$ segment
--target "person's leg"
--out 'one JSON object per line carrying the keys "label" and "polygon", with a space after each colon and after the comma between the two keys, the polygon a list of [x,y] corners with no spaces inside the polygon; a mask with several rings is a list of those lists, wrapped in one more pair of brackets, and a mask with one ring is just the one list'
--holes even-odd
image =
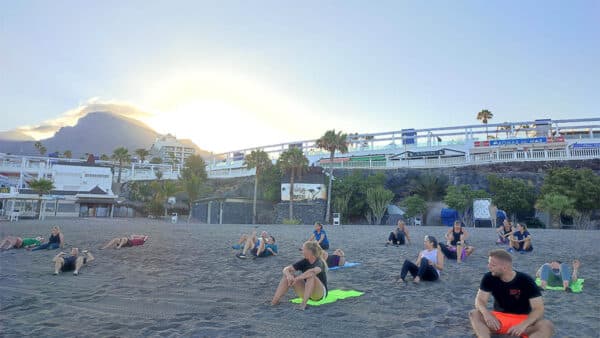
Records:
{"label": "person's leg", "polygon": [[397,235],[397,240],[399,245],[404,245],[406,243],[405,234],[403,232],[399,232]]}
{"label": "person's leg", "polygon": [[2,240],[2,241],[0,244],[0,250],[7,250],[13,248],[14,245],[16,241],[15,241],[14,237],[9,236]]}
{"label": "person's leg", "polygon": [[528,238],[524,240],[526,241],[522,243],[523,245],[523,250],[527,251],[531,251],[532,249],[531,242],[532,241]]}
{"label": "person's leg", "polygon": [[31,250],[32,251],[36,251],[46,249],[50,246],[50,243],[43,243],[36,247]]}
{"label": "person's leg", "polygon": [[418,268],[415,264],[408,260],[405,260],[402,267],[401,272],[400,278],[403,282],[405,279],[407,274],[410,272],[413,277],[417,276]]}
{"label": "person's leg", "polygon": [[424,277],[427,273],[428,268],[432,268],[427,258],[422,258],[419,266],[418,267],[417,275],[414,279],[415,284],[416,283],[420,282],[421,279],[424,279]]}
{"label": "person's leg", "polygon": [[462,239],[461,241],[457,242],[456,250],[456,254],[457,258],[456,259],[458,263],[461,263],[462,259],[463,243]]}
{"label": "person's leg", "polygon": [[455,260],[457,256],[456,251],[452,250],[455,249],[443,243],[439,243],[438,245],[440,248],[443,254],[449,259]]}
{"label": "person's leg", "polygon": [[259,257],[265,250],[265,242],[267,241],[264,240],[260,241],[260,244],[256,252],[256,257]]}
{"label": "person's leg", "polygon": [[307,305],[308,299],[320,300],[324,295],[324,288],[319,279],[314,275],[306,279],[304,286],[303,294],[302,298],[303,298],[300,308],[304,310]]}
{"label": "person's leg", "polygon": [[514,240],[510,240],[510,248],[515,249],[513,250],[518,250],[520,246],[520,243],[518,241]]}
{"label": "person's leg", "polygon": [[124,245],[125,247],[128,242],[128,238],[127,237],[124,237],[120,238],[118,243],[116,247],[118,249],[122,248]]}
{"label": "person's leg", "polygon": [[55,260],[55,269],[54,274],[57,275],[59,274],[60,270],[64,264],[64,259],[61,257],[60,257]]}
{"label": "person's leg", "polygon": [[111,240],[105,245],[100,249],[105,249],[115,247],[119,244],[120,240],[120,238],[115,238]]}
{"label": "person's leg", "polygon": [[568,264],[564,263],[560,263],[560,273],[563,285],[563,288],[566,290],[569,286],[572,281],[571,280],[572,276],[572,272],[571,268]]}
{"label": "person's leg", "polygon": [[274,295],[271,302],[272,305],[277,305],[279,302],[281,297],[286,294],[289,289],[288,281],[285,275],[283,275],[278,286]]}
{"label": "person's leg", "polygon": [[52,243],[48,246],[48,250],[54,250],[60,248],[60,244],[58,243]]}
{"label": "person's leg", "polygon": [[389,243],[396,244],[396,237],[394,232],[393,231],[391,232],[390,233],[388,237],[388,245]]}
{"label": "person's leg", "polygon": [[246,242],[242,251],[242,255],[246,255],[248,250],[249,250],[254,247],[257,240],[256,233],[256,231],[254,231],[251,236],[248,236],[247,240],[246,238]]}
{"label": "person's leg", "polygon": [[431,265],[428,264],[427,266],[423,268],[423,272],[421,277],[420,278],[421,280],[430,281],[434,281],[438,280],[439,276],[436,269]]}
{"label": "person's leg", "polygon": [[482,314],[479,310],[475,309],[469,312],[469,316],[470,322],[474,332],[477,337],[482,338],[491,337],[490,330],[486,324]]}
{"label": "person's leg", "polygon": [[77,257],[75,264],[75,269],[73,273],[74,275],[78,275],[79,271],[84,264],[84,257],[80,256],[81,257]]}
{"label": "person's leg", "polygon": [[319,244],[322,249],[324,250],[328,250],[329,248],[329,244],[327,243],[321,243]]}
{"label": "person's leg", "polygon": [[554,332],[554,324],[549,320],[545,319],[541,319],[536,322],[527,328],[524,333],[530,338],[545,337],[549,337],[553,336]]}
{"label": "person's leg", "polygon": [[549,278],[552,273],[552,271],[551,267],[549,263],[544,263],[541,268],[540,275],[541,285],[542,289],[546,289],[548,281]]}

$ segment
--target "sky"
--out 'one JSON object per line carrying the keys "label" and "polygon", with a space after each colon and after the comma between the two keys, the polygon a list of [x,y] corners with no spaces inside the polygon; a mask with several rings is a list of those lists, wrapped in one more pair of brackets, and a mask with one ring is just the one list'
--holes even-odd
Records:
{"label": "sky", "polygon": [[0,131],[17,129],[37,138],[49,137],[60,126],[69,125],[96,103],[122,107],[122,114],[138,118],[160,132],[191,139],[201,148],[216,152],[317,138],[329,129],[363,133],[478,123],[475,113],[486,108],[495,114],[490,123],[548,118],[556,119],[600,117],[600,1],[348,1],[44,1],[0,1]]}

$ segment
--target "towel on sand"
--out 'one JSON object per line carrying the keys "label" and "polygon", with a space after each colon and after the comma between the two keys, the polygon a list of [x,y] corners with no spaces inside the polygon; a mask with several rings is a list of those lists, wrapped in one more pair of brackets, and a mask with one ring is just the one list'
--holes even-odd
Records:
{"label": "towel on sand", "polygon": [[[582,292],[583,289],[584,279],[579,278],[581,279],[577,279],[577,281],[573,282],[570,283],[570,287],[573,292],[574,293],[578,293]],[[546,289],[549,290],[558,290],[563,291],[563,287],[561,286],[555,287],[557,286],[547,286]],[[541,286],[541,279],[536,277],[536,281],[535,281],[538,286]]]}
{"label": "towel on sand", "polygon": [[[318,306],[335,302],[338,300],[354,297],[358,297],[364,294],[364,292],[357,291],[353,290],[341,290],[338,289],[334,290],[330,290],[326,298],[319,301],[308,300],[307,305]],[[301,298],[290,299],[290,302],[297,304],[303,303]]]}
{"label": "towel on sand", "polygon": [[330,267],[329,270],[336,270],[342,268],[346,268],[353,267],[361,264],[357,262],[344,262],[346,263],[342,266],[340,266]]}

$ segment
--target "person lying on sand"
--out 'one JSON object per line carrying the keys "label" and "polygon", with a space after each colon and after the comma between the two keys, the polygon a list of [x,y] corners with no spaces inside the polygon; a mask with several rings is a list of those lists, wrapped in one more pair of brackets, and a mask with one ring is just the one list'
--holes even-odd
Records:
{"label": "person lying on sand", "polygon": [[267,232],[265,231],[262,232],[260,238],[257,237],[257,232],[253,231],[250,235],[241,235],[240,242],[243,238],[244,242],[242,249],[242,252],[236,255],[237,257],[242,258],[246,258],[248,251],[254,249],[258,249],[261,245],[265,246],[269,237]]}
{"label": "person lying on sand", "polygon": [[572,281],[577,281],[580,264],[579,260],[575,259],[572,263],[572,271],[568,264],[557,260],[554,260],[549,263],[544,264],[537,270],[536,277],[541,278],[541,288],[545,290],[547,286],[562,286],[565,291],[570,292],[571,290],[569,286]]}
{"label": "person lying on sand", "polygon": [[23,248],[27,249],[32,248],[41,244],[44,238],[40,236],[33,238],[24,238],[13,236],[8,236],[0,241],[0,251],[8,250],[14,248],[14,249]]}
{"label": "person lying on sand", "polygon": [[314,230],[310,237],[308,241],[317,241],[320,246],[323,250],[328,250],[329,248],[329,243],[326,232],[323,230],[323,226],[320,222],[316,222],[314,226]]}
{"label": "person lying on sand", "polygon": [[[543,318],[544,312],[544,303],[539,289],[532,278],[527,274],[513,270],[512,257],[507,251],[500,249],[490,251],[488,261],[488,271],[482,278],[475,302],[475,309],[469,312],[469,316],[472,327],[477,337],[489,337],[493,334],[520,336],[525,335],[532,337],[551,337],[554,332],[554,327],[551,321]],[[494,311],[488,311],[487,305],[490,295],[494,296]]]}
{"label": "person lying on sand", "polygon": [[[465,245],[461,242],[456,242],[456,246],[448,245],[439,242],[439,247],[442,252],[447,259],[455,260],[460,264],[465,258],[469,256],[473,253],[475,249],[473,246]],[[460,255],[456,254],[460,251]]]}
{"label": "person lying on sand", "polygon": [[32,251],[36,251],[45,249],[50,250],[52,250],[60,248],[64,248],[64,242],[65,244],[64,236],[61,232],[59,227],[58,226],[54,226],[53,228],[52,226],[51,234],[49,238],[47,243],[43,243],[33,248]]}
{"label": "person lying on sand", "polygon": [[[249,234],[242,234],[240,238],[237,243],[232,246],[232,248],[238,250],[243,249],[245,245],[249,238],[253,236],[252,234],[248,235]],[[260,241],[267,238],[268,237],[268,233],[266,231],[262,231],[260,237],[257,237],[257,241]],[[260,244],[255,242],[255,246],[257,246]]]}
{"label": "person lying on sand", "polygon": [[514,230],[513,231],[512,223],[507,219],[505,219],[502,225],[497,228],[496,230],[498,237],[496,244],[508,244],[511,242],[510,241],[509,237],[513,234]]}
{"label": "person lying on sand", "polygon": [[407,243],[410,244],[410,239],[409,232],[404,221],[400,220],[397,223],[397,227],[389,234],[388,239],[386,246],[391,244],[396,245],[403,245]]}
{"label": "person lying on sand", "polygon": [[440,250],[438,250],[438,243],[435,237],[428,235],[424,237],[424,250],[419,253],[416,263],[412,263],[411,261],[407,260],[404,261],[398,282],[406,283],[405,279],[409,271],[413,278],[414,283],[418,283],[422,280],[429,281],[433,281],[438,280],[440,276],[440,272],[444,267],[444,256]]}
{"label": "person lying on sand", "polygon": [[[266,238],[258,241],[258,247],[253,247],[255,248],[250,249],[250,254],[254,257],[267,257],[271,255],[276,256],[278,251],[278,247],[275,243],[275,239],[274,236],[269,236]],[[236,255],[239,258],[247,258],[247,255],[242,252]]]}
{"label": "person lying on sand", "polygon": [[78,248],[72,248],[71,253],[68,257],[65,252],[61,252],[55,256],[52,260],[55,264],[55,268],[54,275],[58,275],[60,272],[73,271],[73,275],[77,276],[81,268],[88,263],[94,260],[94,258],[92,254],[86,250],[83,251],[83,256],[79,256],[79,252]]}
{"label": "person lying on sand", "polygon": [[[281,297],[287,293],[290,287],[292,287],[297,296],[303,299],[299,309],[304,310],[309,299],[316,301],[324,299],[327,295],[327,265],[322,256],[322,249],[316,241],[306,241],[303,246],[303,259],[291,265],[287,266],[283,269],[283,275],[271,302],[272,305],[277,305],[280,301]],[[301,273],[296,275],[296,271]]]}
{"label": "person lying on sand", "polygon": [[145,235],[132,235],[128,237],[118,237],[111,240],[103,247],[101,249],[113,248],[118,249],[125,247],[139,246],[144,244],[148,240],[149,236]]}
{"label": "person lying on sand", "polygon": [[346,261],[345,258],[345,252],[338,248],[330,255],[325,251],[323,249],[322,256],[323,260],[326,262],[328,267],[330,268],[344,265]]}
{"label": "person lying on sand", "polygon": [[509,252],[511,248],[512,249],[521,252],[529,252],[533,250],[532,241],[532,236],[528,231],[526,226],[520,223],[517,223],[516,231],[509,237],[510,241],[510,247]]}

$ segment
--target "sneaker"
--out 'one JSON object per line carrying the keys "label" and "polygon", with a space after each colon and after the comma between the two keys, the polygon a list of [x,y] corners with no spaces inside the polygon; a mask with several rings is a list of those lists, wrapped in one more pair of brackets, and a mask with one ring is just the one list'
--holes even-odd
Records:
{"label": "sneaker", "polygon": [[240,253],[239,253],[235,255],[237,256],[235,257],[241,258],[239,259],[244,259],[248,257],[244,254]]}
{"label": "sneaker", "polygon": [[59,274],[58,272],[54,272],[53,275],[55,275],[55,276]]}
{"label": "sneaker", "polygon": [[509,248],[507,251],[511,253],[515,252],[514,251],[514,249],[513,248]]}
{"label": "sneaker", "polygon": [[76,272],[73,272],[74,277],[75,276],[78,276],[78,272],[74,271]]}
{"label": "sneaker", "polygon": [[391,244],[389,242],[384,245],[387,247]]}
{"label": "sneaker", "polygon": [[86,250],[83,250],[82,253],[84,254],[86,254],[90,251]]}

